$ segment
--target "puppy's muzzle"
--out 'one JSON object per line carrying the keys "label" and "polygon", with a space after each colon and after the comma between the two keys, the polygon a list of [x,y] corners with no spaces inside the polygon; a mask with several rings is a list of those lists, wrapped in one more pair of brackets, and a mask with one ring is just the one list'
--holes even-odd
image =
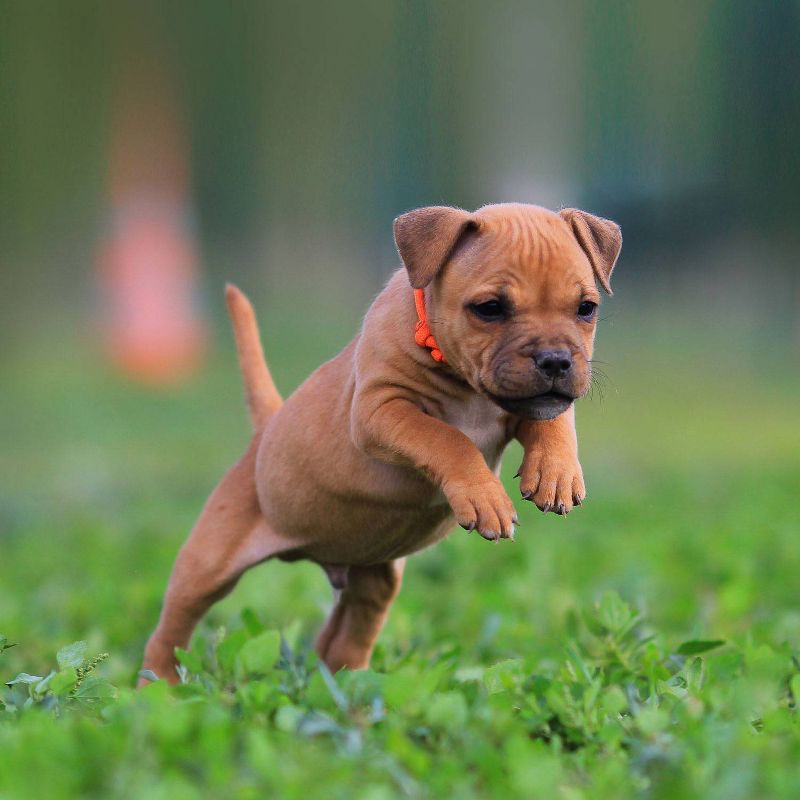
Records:
{"label": "puppy's muzzle", "polygon": [[483,384],[482,388],[497,405],[509,412],[528,419],[537,420],[550,420],[567,410],[578,394],[575,390],[574,364],[570,351],[566,349],[538,351],[529,356],[534,366],[533,385],[537,387],[534,391],[521,397],[516,392],[502,393],[489,392]]}

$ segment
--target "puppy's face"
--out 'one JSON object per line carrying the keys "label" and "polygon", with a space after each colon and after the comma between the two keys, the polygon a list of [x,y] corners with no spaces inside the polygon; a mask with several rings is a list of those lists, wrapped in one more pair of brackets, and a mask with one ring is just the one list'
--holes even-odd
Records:
{"label": "puppy's face", "polygon": [[[526,418],[544,420],[556,417],[590,389],[592,352],[600,297],[594,281],[599,269],[591,260],[598,252],[588,252],[567,211],[561,215],[533,206],[511,204],[486,207],[468,216],[428,289],[428,318],[431,330],[449,363],[475,389],[507,411]],[[619,236],[609,269],[597,276],[606,284],[621,240]]]}

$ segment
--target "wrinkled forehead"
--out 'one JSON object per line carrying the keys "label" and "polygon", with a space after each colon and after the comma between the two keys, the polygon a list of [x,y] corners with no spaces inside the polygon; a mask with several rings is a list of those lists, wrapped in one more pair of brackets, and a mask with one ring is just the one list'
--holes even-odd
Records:
{"label": "wrinkled forehead", "polygon": [[564,220],[555,213],[532,206],[499,205],[484,207],[474,215],[480,227],[464,249],[459,278],[475,288],[505,288],[515,293],[538,293],[542,290],[567,289],[574,291],[576,286],[591,290],[595,288],[593,274],[589,262]]}

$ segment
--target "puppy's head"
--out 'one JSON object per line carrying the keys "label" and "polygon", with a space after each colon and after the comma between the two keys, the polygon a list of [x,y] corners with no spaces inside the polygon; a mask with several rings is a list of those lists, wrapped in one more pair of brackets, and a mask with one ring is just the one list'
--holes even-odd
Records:
{"label": "puppy's head", "polygon": [[572,208],[556,213],[529,204],[488,205],[473,213],[446,207],[429,207],[409,212],[395,219],[395,241],[413,287],[426,289],[427,314],[431,330],[449,363],[471,386],[509,412],[531,419],[552,419],[590,389],[591,359],[600,297],[594,279],[610,294],[610,277],[621,248],[621,232],[615,223]]}

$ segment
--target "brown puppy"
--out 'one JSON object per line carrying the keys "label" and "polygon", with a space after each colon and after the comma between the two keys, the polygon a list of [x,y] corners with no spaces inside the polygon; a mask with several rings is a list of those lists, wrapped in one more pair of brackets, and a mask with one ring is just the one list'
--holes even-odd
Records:
{"label": "brown puppy", "polygon": [[[555,213],[530,205],[505,204],[484,207],[473,213],[446,207],[422,208],[395,220],[395,240],[405,268],[397,271],[369,309],[359,334],[340,354],[317,370],[283,403],[266,368],[251,305],[234,286],[227,293],[255,435],[242,459],[232,468],[212,494],[175,564],[158,626],[147,644],[144,666],[167,680],[176,681],[174,648],[186,646],[194,626],[211,604],[229,592],[246,569],[270,558],[314,560],[324,568],[338,594],[336,605],[317,642],[317,651],[331,669],[366,667],[390,604],[399,589],[405,556],[440,540],[456,523],[491,540],[513,537],[516,514],[498,475],[501,453],[514,436],[524,445],[520,492],[543,510],[566,514],[585,497],[578,456],[572,401],[588,392],[598,296],[594,278],[610,293],[609,279],[622,243],[617,224],[571,208]],[[424,347],[415,341],[415,289],[420,290],[431,335]]]}

